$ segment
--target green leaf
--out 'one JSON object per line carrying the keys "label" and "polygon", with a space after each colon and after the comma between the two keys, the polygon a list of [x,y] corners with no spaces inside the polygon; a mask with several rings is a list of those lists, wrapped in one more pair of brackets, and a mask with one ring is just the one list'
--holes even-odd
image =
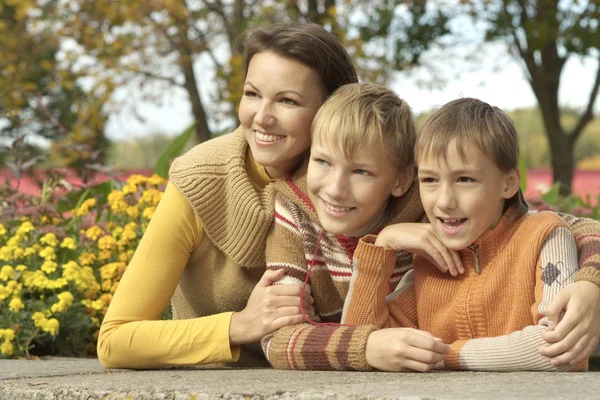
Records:
{"label": "green leaf", "polygon": [[522,155],[519,159],[520,179],[520,186],[523,193],[525,193],[527,189],[528,184],[527,175],[527,167],[526,158]]}
{"label": "green leaf", "polygon": [[559,200],[560,182],[555,182],[551,187],[548,192],[547,192],[541,196],[542,200],[546,203],[550,205],[557,205]]}
{"label": "green leaf", "polygon": [[167,180],[171,160],[176,157],[182,154],[186,145],[194,132],[195,122],[187,128],[187,129],[177,136],[174,139],[167,148],[161,155],[154,168],[154,173],[159,175]]}

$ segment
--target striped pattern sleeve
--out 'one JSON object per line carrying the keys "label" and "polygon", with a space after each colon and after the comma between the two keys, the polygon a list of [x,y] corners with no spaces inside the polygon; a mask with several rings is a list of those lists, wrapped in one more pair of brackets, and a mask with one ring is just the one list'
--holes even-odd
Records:
{"label": "striped pattern sleeve", "polygon": [[554,230],[545,241],[537,264],[535,296],[536,302],[532,307],[533,319],[538,321],[537,325],[528,326],[523,329],[504,336],[457,341],[451,344],[451,352],[445,355],[444,365],[449,369],[488,371],[554,371],[587,370],[587,360],[575,366],[565,365],[558,367],[553,366],[548,358],[539,354],[540,347],[549,345],[542,337],[542,332],[547,326],[546,310],[553,298],[560,290],[573,281],[573,277],[577,270],[577,251],[575,241],[571,232],[567,228],[561,227]]}
{"label": "striped pattern sleeve", "polygon": [[[304,250],[304,245],[302,236],[299,228],[298,219],[294,212],[291,203],[280,195],[277,195],[275,202],[275,216],[267,237],[266,248],[266,268],[274,270],[285,269],[285,276],[275,284],[288,284],[303,285],[307,275],[308,267]],[[310,286],[306,288],[310,291]]]}
{"label": "striped pattern sleeve", "polygon": [[579,218],[568,214],[560,213],[556,213],[567,223],[575,238],[577,244],[577,248],[579,264],[579,271],[575,276],[575,281],[579,281],[584,280],[592,282],[600,286],[600,221],[587,218]]}
{"label": "striped pattern sleeve", "polygon": [[373,369],[366,362],[366,346],[368,337],[376,328],[372,326],[357,326],[313,325],[305,323],[283,327],[275,332],[267,343],[263,342],[263,349],[269,361],[274,368],[281,369],[306,370],[355,370],[364,371]]}
{"label": "striped pattern sleeve", "polygon": [[390,294],[388,280],[394,269],[397,260],[396,251],[373,245],[377,236],[367,235],[360,240],[353,259],[353,273],[342,316],[342,322],[355,325],[372,324],[379,328],[398,327],[417,327],[416,301],[413,280],[413,270],[406,272],[394,291]]}

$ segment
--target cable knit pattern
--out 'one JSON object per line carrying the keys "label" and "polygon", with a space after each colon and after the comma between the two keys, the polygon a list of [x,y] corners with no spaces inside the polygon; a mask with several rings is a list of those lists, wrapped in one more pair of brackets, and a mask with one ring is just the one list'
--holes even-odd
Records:
{"label": "cable knit pattern", "polygon": [[[519,217],[510,209],[501,219],[496,228],[485,233],[477,242],[480,274],[474,272],[474,250],[466,249],[460,252],[466,274],[455,277],[442,273],[424,257],[414,256],[414,270],[404,276],[394,293],[385,295],[385,278],[394,266],[382,255],[376,256],[378,249],[374,244],[375,236],[362,238],[355,254],[356,271],[351,283],[352,293],[344,323],[372,323],[380,328],[396,326],[412,327],[428,331],[450,344],[452,351],[445,358],[445,366],[450,369],[495,370],[557,370],[537,350],[546,344],[540,333],[547,322],[544,313],[553,296],[571,282],[577,270],[575,241],[565,222],[553,213],[541,213]],[[581,371],[587,368],[587,360],[573,368]],[[572,368],[562,366],[559,371]]]}
{"label": "cable knit pattern", "polygon": [[246,267],[264,267],[265,238],[273,217],[274,201],[274,192],[271,184],[260,192],[256,191],[248,177],[245,162],[247,144],[241,127],[232,133],[210,140],[195,147],[174,161],[170,170],[169,179],[188,200],[197,214],[208,237],[220,249],[239,264]]}

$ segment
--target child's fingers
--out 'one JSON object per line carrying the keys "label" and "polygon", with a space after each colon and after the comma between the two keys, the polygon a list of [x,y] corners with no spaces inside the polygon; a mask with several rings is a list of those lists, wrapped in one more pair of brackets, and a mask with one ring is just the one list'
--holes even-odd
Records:
{"label": "child's fingers", "polygon": [[429,252],[431,257],[435,259],[439,269],[443,272],[450,272],[451,276],[455,276],[459,273],[457,269],[450,251],[442,242],[433,235],[429,236],[429,242],[430,246],[428,246]]}
{"label": "child's fingers", "polygon": [[[563,310],[565,310],[571,298],[570,291],[566,290],[562,290],[554,296],[552,301],[547,308],[546,313],[548,321],[548,328],[552,331],[554,331],[560,321],[560,316]],[[554,340],[550,340],[543,338],[548,341],[555,341],[560,340],[569,332],[576,321],[571,321],[571,328],[565,331],[561,329],[556,334],[549,336],[554,338]],[[568,318],[568,313],[564,316]]]}
{"label": "child's fingers", "polygon": [[450,251],[457,269],[459,274],[464,274],[465,271],[461,261],[460,256],[457,251],[451,250]]}
{"label": "child's fingers", "polygon": [[598,338],[594,339],[596,340],[590,340],[587,345],[579,355],[571,360],[569,363],[572,365],[576,365],[578,364],[589,357],[594,351],[598,345]]}
{"label": "child's fingers", "polygon": [[[540,349],[540,353],[545,356],[552,358],[555,358],[564,354],[572,350],[577,343],[582,339],[583,334],[575,330],[567,334],[567,336],[561,340],[554,343],[549,346]],[[567,358],[570,360],[574,357],[565,356],[567,357],[561,357],[560,360]]]}

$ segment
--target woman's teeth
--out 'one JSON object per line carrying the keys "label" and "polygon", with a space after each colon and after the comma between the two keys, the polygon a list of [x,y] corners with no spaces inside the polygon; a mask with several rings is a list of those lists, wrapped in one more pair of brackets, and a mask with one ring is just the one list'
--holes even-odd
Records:
{"label": "woman's teeth", "polygon": [[280,140],[285,137],[282,135],[278,135],[266,134],[258,132],[255,131],[256,138],[261,141],[264,142],[274,142]]}

